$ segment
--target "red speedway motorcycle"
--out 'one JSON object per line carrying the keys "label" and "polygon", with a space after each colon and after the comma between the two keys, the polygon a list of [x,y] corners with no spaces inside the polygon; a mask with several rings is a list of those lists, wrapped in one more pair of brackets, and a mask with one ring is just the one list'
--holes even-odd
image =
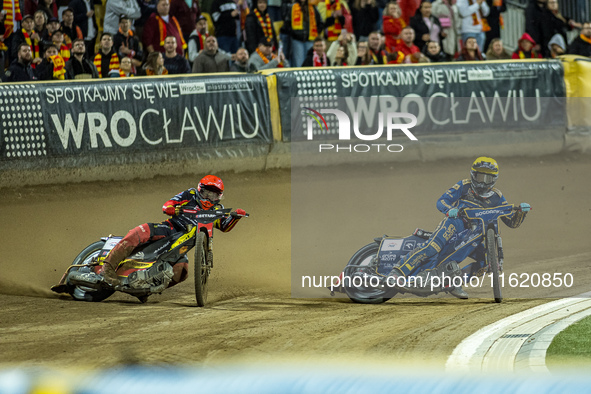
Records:
{"label": "red speedway motorcycle", "polygon": [[162,293],[171,283],[173,275],[173,265],[181,263],[188,263],[187,253],[194,248],[195,262],[194,272],[196,301],[198,306],[203,307],[207,302],[209,278],[213,265],[213,250],[212,245],[214,221],[236,214],[229,209],[205,210],[183,209],[177,217],[184,224],[185,232],[178,232],[159,240],[139,246],[133,250],[129,257],[120,263],[116,271],[120,278],[121,284],[113,288],[105,282],[102,275],[102,266],[106,257],[110,251],[123,237],[111,235],[89,245],[79,253],[63,275],[59,283],[51,288],[56,293],[71,295],[75,300],[98,302],[105,300],[117,291],[129,294],[138,298],[144,304],[150,295]]}

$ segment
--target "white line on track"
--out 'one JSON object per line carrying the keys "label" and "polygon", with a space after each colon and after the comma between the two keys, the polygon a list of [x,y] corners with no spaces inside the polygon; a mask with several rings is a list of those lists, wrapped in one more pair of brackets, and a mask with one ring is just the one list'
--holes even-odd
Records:
{"label": "white line on track", "polygon": [[526,370],[547,372],[545,361],[546,351],[555,335],[573,323],[591,314],[591,291],[578,296],[555,301],[535,307],[500,320],[479,330],[472,335],[464,339],[454,350],[446,362],[446,369],[450,371],[507,371]]}

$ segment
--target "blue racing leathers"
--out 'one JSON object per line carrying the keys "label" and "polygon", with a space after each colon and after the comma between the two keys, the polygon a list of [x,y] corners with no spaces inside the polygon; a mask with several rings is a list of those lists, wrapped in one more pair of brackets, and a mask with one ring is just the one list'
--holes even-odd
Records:
{"label": "blue racing leathers", "polygon": [[[428,241],[416,248],[401,259],[399,269],[406,276],[413,275],[427,268],[433,268],[445,262],[447,257],[464,247],[467,254],[461,259],[470,256],[479,262],[484,256],[484,252],[481,246],[483,234],[480,229],[472,229],[469,222],[460,216],[455,218],[448,217],[441,221]],[[443,194],[437,201],[437,209],[445,214],[452,208],[462,209],[472,207],[491,208],[508,204],[499,189],[494,188],[483,197],[475,194],[472,188],[470,179],[465,179],[457,183]],[[506,225],[512,228],[517,228],[523,221],[525,217],[525,212],[515,211],[509,216],[501,218]],[[474,266],[464,270],[469,276],[483,274]],[[478,264],[479,269],[483,264]]]}

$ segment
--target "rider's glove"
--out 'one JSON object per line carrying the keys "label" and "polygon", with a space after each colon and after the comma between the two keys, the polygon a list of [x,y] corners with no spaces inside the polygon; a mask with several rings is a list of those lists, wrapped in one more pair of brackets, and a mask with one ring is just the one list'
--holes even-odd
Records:
{"label": "rider's glove", "polygon": [[531,210],[531,206],[527,203],[521,203],[520,206],[520,210],[524,212],[529,212]]}
{"label": "rider's glove", "polygon": [[245,211],[242,209],[237,209],[236,211],[231,213],[232,217],[236,218],[240,218],[246,216],[246,211]]}
{"label": "rider's glove", "polygon": [[176,215],[175,210],[175,206],[168,206],[164,208],[163,212],[167,215],[172,216]]}
{"label": "rider's glove", "polygon": [[450,218],[457,218],[459,211],[457,208],[451,208],[447,213],[446,215]]}

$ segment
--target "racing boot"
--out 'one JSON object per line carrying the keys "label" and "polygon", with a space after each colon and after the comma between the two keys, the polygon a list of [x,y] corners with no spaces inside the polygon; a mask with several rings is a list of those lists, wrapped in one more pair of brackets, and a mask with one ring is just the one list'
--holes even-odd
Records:
{"label": "racing boot", "polygon": [[468,293],[460,286],[457,287],[455,287],[451,292],[450,290],[450,294],[460,299],[468,299],[469,297]]}
{"label": "racing boot", "polygon": [[391,287],[389,288],[395,287],[399,288],[398,284],[397,283],[400,277],[400,282],[405,283],[406,279],[404,274],[400,269],[399,267],[393,267],[389,274],[382,279],[382,284],[381,282],[382,287]]}
{"label": "racing boot", "polygon": [[110,263],[105,261],[103,265],[103,275],[104,281],[108,284],[113,287],[119,286],[121,283],[119,278],[115,270]]}

